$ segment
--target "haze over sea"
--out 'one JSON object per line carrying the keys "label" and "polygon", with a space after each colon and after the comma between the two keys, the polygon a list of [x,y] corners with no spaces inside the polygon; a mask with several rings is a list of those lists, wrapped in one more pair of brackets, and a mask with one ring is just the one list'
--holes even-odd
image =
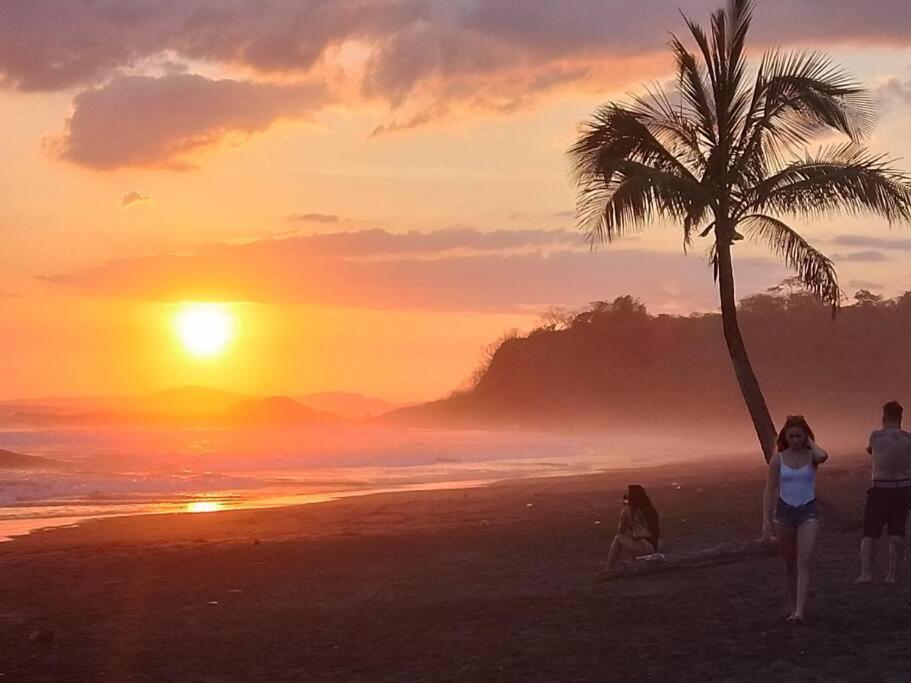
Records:
{"label": "haze over sea", "polygon": [[73,524],[93,517],[153,513],[197,512],[318,502],[338,497],[392,490],[473,486],[509,478],[583,474],[602,470],[694,460],[733,452],[729,444],[713,448],[680,437],[630,434],[511,431],[450,431],[431,428],[337,427],[220,429],[76,428],[45,430],[7,430],[0,432],[0,448],[60,461],[50,470],[0,470],[0,537],[5,538],[40,528]]}

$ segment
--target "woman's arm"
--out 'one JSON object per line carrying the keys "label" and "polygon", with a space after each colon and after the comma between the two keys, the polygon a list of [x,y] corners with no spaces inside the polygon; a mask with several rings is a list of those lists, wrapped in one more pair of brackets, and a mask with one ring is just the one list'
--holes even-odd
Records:
{"label": "woman's arm", "polygon": [[823,463],[828,459],[829,455],[826,451],[818,446],[813,440],[808,438],[807,441],[811,451],[811,462],[817,465]]}
{"label": "woman's arm", "polygon": [[780,472],[780,454],[775,454],[768,464],[767,479],[763,497],[762,510],[762,531],[764,536],[773,536],[772,518],[773,512],[772,504],[778,492]]}

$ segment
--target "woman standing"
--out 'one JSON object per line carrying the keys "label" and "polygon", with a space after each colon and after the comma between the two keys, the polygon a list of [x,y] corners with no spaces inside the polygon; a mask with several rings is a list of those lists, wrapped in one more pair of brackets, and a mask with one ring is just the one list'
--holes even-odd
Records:
{"label": "woman standing", "polygon": [[[803,624],[807,598],[809,593],[812,564],[820,518],[815,491],[815,485],[818,467],[829,458],[827,452],[816,445],[813,433],[803,416],[788,416],[778,438],[778,452],[770,459],[763,503],[763,535],[770,538],[773,534],[777,536],[784,564],[791,610],[788,621]],[[777,492],[777,503],[773,504]]]}

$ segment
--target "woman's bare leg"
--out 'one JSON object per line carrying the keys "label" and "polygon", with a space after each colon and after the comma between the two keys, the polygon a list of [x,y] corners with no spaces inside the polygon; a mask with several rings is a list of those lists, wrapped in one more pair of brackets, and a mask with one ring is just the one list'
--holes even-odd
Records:
{"label": "woman's bare leg", "polygon": [[625,556],[630,559],[634,559],[639,556],[653,552],[651,548],[651,544],[643,539],[635,539],[627,535],[619,534],[614,537],[608,557],[607,569],[612,569],[620,559]]}
{"label": "woman's bare leg", "polygon": [[803,523],[797,530],[797,563],[798,569],[796,609],[793,615],[795,619],[803,620],[810,587],[812,567],[819,526],[819,521],[811,520]]}
{"label": "woman's bare leg", "polygon": [[784,564],[790,612],[789,619],[793,618],[796,612],[798,571],[797,560],[797,530],[789,526],[775,523],[775,525],[781,556]]}
{"label": "woman's bare leg", "polygon": [[618,539],[622,538],[618,535],[614,537],[611,545],[607,562],[607,569],[613,568],[620,558],[623,548]]}

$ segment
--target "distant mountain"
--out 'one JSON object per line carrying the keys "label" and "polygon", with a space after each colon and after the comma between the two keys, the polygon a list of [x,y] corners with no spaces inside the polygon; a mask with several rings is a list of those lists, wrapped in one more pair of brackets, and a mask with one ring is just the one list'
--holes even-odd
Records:
{"label": "distant mountain", "polygon": [[375,417],[406,406],[408,404],[397,404],[355,393],[341,392],[323,392],[311,394],[296,398],[298,402],[314,410],[329,412],[344,418],[357,420]]}
{"label": "distant mountain", "polygon": [[143,396],[90,399],[50,399],[5,402],[0,405],[0,424],[11,426],[51,427],[56,426],[107,426],[130,425],[172,426],[215,426],[293,424],[332,424],[341,419],[327,412],[314,410],[288,397],[249,398],[240,394],[201,387],[188,386]]}
{"label": "distant mountain", "polygon": [[165,415],[214,415],[223,413],[242,401],[248,400],[246,396],[236,393],[197,386],[187,386],[159,392],[148,396],[135,398],[126,405],[129,409],[136,412]]}
{"label": "distant mountain", "polygon": [[[716,425],[750,425],[723,338],[720,316],[715,314],[689,316],[651,315],[633,297],[622,297],[611,303],[601,302],[567,319],[536,329],[526,336],[507,339],[496,349],[472,390],[438,401],[394,411],[383,419],[398,423],[449,426],[506,425],[527,428],[572,427],[642,428],[659,433],[667,428],[686,426],[705,433],[709,440]],[[844,307],[834,321],[829,309],[801,292],[785,296],[764,294],[746,298],[740,305],[739,318],[751,358],[775,421],[792,412],[828,422],[829,429],[849,428],[863,440],[863,425],[876,426],[881,404],[896,398],[911,408],[911,366],[908,341],[911,337],[911,293],[885,302],[874,295],[858,293],[858,305]]]}
{"label": "distant mountain", "polygon": [[41,470],[45,469],[49,470],[66,468],[69,466],[62,462],[46,458],[26,455],[6,450],[0,449],[0,469],[32,469]]}
{"label": "distant mountain", "polygon": [[290,398],[281,396],[274,396],[263,399],[248,399],[232,405],[226,412],[225,417],[227,423],[240,425],[253,424],[267,425],[272,424],[292,425],[321,424],[327,424],[339,422],[340,418],[329,413],[315,411]]}

